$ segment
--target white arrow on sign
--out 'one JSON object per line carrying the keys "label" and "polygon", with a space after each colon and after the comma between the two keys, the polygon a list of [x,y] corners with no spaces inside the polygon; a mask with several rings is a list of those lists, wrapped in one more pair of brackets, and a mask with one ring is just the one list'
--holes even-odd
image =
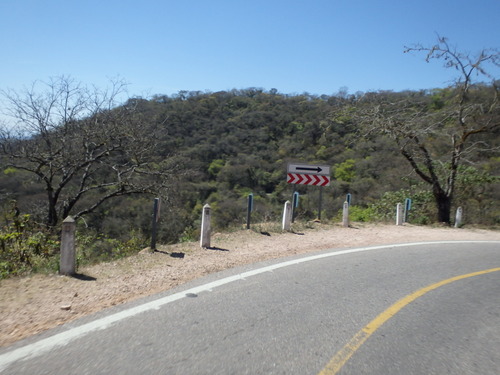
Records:
{"label": "white arrow on sign", "polygon": [[327,176],[330,176],[330,166],[320,165],[301,164],[297,164],[289,163],[287,172],[290,173],[307,174]]}

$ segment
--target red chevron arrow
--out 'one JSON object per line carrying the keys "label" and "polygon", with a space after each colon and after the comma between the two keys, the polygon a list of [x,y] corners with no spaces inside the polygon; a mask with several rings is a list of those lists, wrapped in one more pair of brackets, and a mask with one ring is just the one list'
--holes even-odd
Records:
{"label": "red chevron arrow", "polygon": [[293,184],[313,185],[316,186],[329,186],[330,182],[330,176],[312,175],[305,174],[287,173],[287,182]]}

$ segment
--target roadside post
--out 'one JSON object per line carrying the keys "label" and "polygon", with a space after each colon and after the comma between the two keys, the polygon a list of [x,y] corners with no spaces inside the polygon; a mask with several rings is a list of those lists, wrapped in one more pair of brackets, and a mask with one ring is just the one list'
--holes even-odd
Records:
{"label": "roadside post", "polygon": [[349,202],[347,201],[345,201],[343,205],[343,227],[349,227]]}
{"label": "roadside post", "polygon": [[351,193],[347,193],[346,197],[346,201],[350,207],[351,204],[352,197]]}
{"label": "roadside post", "polygon": [[295,191],[293,195],[292,213],[292,222],[293,224],[295,219],[296,213],[296,208],[298,208],[299,202],[299,192]]}
{"label": "roadside post", "polygon": [[404,217],[404,222],[408,222],[409,211],[410,211],[412,204],[412,200],[410,198],[406,198],[405,200]]}
{"label": "roadside post", "polygon": [[396,209],[396,225],[401,226],[399,225],[403,225],[403,208],[401,203],[398,203]]}
{"label": "roadside post", "polygon": [[211,207],[207,204],[206,203],[203,207],[202,212],[201,235],[200,242],[200,246],[203,248],[210,248],[210,240],[211,230],[210,226],[211,216]]}
{"label": "roadside post", "polygon": [[248,195],[247,202],[247,220],[246,229],[250,229],[251,217],[251,213],[253,210],[253,193],[251,193]]}
{"label": "roadside post", "polygon": [[456,213],[455,219],[455,223],[454,227],[456,228],[460,228],[462,225],[462,219],[463,211],[462,207],[458,207]]}
{"label": "roadside post", "polygon": [[153,206],[152,223],[152,231],[151,240],[150,251],[153,252],[156,250],[157,228],[157,224],[159,220],[160,216],[160,198],[156,198],[155,197]]}
{"label": "roadside post", "polygon": [[284,205],[283,215],[282,224],[282,230],[286,231],[290,231],[291,227],[292,211],[292,206],[290,201],[286,201]]}
{"label": "roadside post", "polygon": [[76,257],[75,242],[76,222],[70,215],[62,222],[61,243],[60,266],[59,273],[63,275],[74,275],[76,272]]}

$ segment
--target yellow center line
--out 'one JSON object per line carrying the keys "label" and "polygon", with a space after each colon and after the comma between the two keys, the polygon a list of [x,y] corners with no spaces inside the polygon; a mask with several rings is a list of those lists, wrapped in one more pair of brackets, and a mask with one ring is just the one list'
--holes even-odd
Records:
{"label": "yellow center line", "polygon": [[420,297],[433,290],[456,281],[493,272],[500,271],[499,267],[458,276],[447,279],[423,288],[401,299],[380,314],[354,336],[330,361],[318,375],[335,375],[370,336],[387,321],[396,314],[403,308]]}

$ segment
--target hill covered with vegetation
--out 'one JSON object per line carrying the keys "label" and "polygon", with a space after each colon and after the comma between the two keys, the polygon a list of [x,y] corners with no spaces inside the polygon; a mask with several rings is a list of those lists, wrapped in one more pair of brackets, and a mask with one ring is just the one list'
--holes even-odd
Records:
{"label": "hill covered with vegetation", "polygon": [[[500,224],[499,197],[499,140],[500,118],[498,81],[491,84],[473,83],[470,73],[480,65],[471,64],[467,75],[455,85],[443,88],[400,92],[384,91],[350,94],[343,92],[332,95],[288,94],[257,88],[216,92],[180,92],[174,95],[157,95],[150,98],[132,98],[117,106],[116,99],[123,91],[123,82],[113,82],[111,90],[91,89],[66,77],[57,78],[22,93],[4,92],[11,116],[17,120],[17,127],[2,125],[0,133],[0,271],[5,276],[26,268],[36,268],[37,259],[53,259],[58,250],[57,235],[62,220],[69,215],[77,218],[81,261],[125,255],[147,245],[150,234],[153,197],[162,197],[158,241],[168,243],[198,238],[201,209],[206,202],[212,206],[214,230],[243,225],[246,220],[247,197],[252,192],[254,199],[253,223],[279,220],[284,202],[297,190],[300,196],[296,220],[317,219],[322,189],[322,220],[338,220],[347,194],[352,196],[351,221],[393,220],[396,204],[412,198],[409,222],[419,224],[438,222],[452,223],[454,210],[463,207],[465,222],[486,225]],[[331,184],[327,187],[293,185],[286,183],[287,165],[290,161],[331,166]]]}

